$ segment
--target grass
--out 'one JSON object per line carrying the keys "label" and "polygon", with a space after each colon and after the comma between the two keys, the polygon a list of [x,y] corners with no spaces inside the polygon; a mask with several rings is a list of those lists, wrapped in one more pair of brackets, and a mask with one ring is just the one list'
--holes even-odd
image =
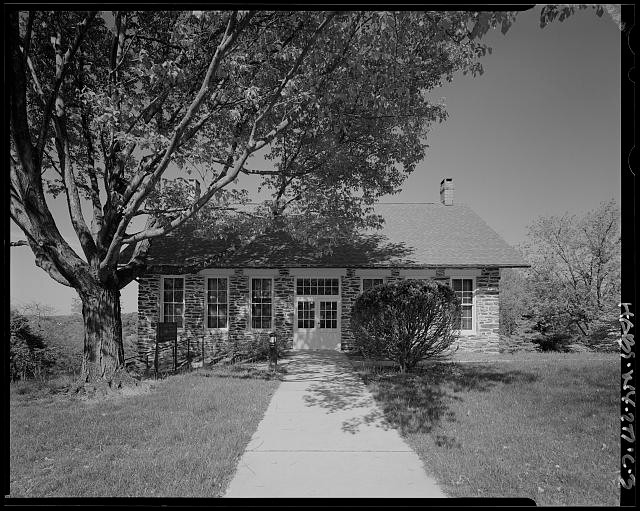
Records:
{"label": "grass", "polygon": [[568,354],[516,355],[508,358],[509,362],[459,362],[434,364],[423,368],[414,374],[401,374],[389,368],[359,369],[390,422],[399,429],[447,494],[457,497],[530,497],[539,505],[619,505],[618,469],[620,452],[619,433],[619,357],[609,354]]}
{"label": "grass", "polygon": [[152,383],[151,390],[143,394],[83,402],[56,392],[63,384],[15,384],[11,386],[10,451],[10,497],[76,496],[209,497],[222,495],[233,475],[239,458],[262,417],[278,383],[263,370],[228,368],[220,370],[202,370],[169,377]]}

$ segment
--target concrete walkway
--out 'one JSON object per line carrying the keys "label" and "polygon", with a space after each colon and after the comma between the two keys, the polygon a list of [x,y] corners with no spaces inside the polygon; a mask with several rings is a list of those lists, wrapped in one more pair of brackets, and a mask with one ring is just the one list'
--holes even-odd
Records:
{"label": "concrete walkway", "polygon": [[352,368],[345,355],[335,351],[311,351],[296,353],[279,362],[287,368],[285,379],[276,391],[263,418],[239,462],[237,471],[224,497],[445,497],[432,478],[427,475],[420,459],[395,430],[385,423],[381,410],[377,407],[371,394]]}

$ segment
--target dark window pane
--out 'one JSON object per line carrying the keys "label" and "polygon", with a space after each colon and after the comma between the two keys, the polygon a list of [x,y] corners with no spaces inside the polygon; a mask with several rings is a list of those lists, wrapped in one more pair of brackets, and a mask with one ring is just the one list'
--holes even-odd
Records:
{"label": "dark window pane", "polygon": [[462,283],[460,279],[453,279],[452,284],[453,282],[453,287],[454,291],[461,291],[462,289]]}
{"label": "dark window pane", "polygon": [[175,278],[174,281],[174,289],[178,290],[182,290],[184,287],[184,279],[182,278]]}

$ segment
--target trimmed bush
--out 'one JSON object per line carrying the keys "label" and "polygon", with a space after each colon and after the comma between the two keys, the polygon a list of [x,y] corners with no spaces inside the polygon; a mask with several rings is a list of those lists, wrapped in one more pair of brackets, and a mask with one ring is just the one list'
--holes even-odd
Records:
{"label": "trimmed bush", "polygon": [[354,349],[366,358],[395,361],[403,372],[413,369],[420,361],[428,359],[441,359],[450,354],[450,347],[457,338],[460,318],[460,304],[453,290],[447,285],[438,282],[410,280],[404,280],[371,288],[360,295],[355,301],[351,315],[351,329],[354,336]]}

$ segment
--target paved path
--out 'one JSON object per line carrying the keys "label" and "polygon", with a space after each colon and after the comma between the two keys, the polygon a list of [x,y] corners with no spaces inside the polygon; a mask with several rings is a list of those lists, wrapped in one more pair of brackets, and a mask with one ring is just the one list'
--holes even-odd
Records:
{"label": "paved path", "polygon": [[386,423],[370,392],[353,370],[345,355],[338,352],[322,351],[296,352],[280,363],[288,369],[284,380],[276,391],[263,418],[239,462],[237,471],[224,497],[445,497],[432,478],[427,475],[420,459],[395,430]]}

